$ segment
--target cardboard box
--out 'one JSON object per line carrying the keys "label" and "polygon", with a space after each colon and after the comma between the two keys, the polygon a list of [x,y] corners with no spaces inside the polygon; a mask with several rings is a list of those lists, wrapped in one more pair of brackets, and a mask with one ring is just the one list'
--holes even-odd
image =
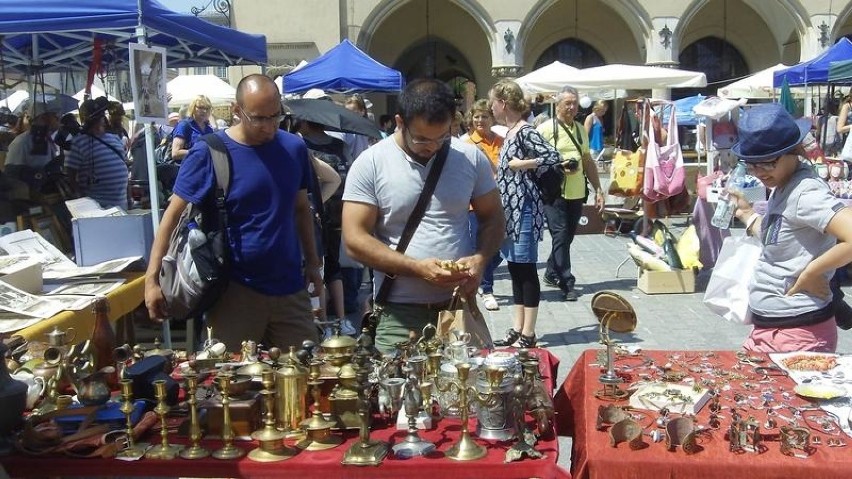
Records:
{"label": "cardboard box", "polygon": [[77,266],[87,266],[114,259],[133,256],[142,256],[147,265],[153,240],[153,227],[150,210],[131,210],[127,216],[115,216],[84,218],[76,218],[72,220],[73,236]]}
{"label": "cardboard box", "polygon": [[695,293],[695,276],[692,269],[685,270],[663,271],[658,271],[640,270],[637,285],[638,289],[646,294],[692,293]]}
{"label": "cardboard box", "polygon": [[594,205],[588,205],[583,205],[583,209],[575,235],[592,234],[600,234],[604,233],[605,225],[600,212]]}

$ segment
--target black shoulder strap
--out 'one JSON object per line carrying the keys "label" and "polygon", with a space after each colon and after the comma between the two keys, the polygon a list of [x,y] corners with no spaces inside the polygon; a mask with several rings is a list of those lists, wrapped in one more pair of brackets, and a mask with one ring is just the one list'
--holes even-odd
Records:
{"label": "black shoulder strap", "polygon": [[100,137],[91,134],[87,132],[84,134],[93,138],[101,143],[107,147],[115,153],[120,157],[122,161],[126,161],[126,154],[120,151],[116,148],[108,143]]}
{"label": "black shoulder strap", "polygon": [[208,144],[216,178],[215,204],[219,215],[219,228],[222,229],[227,225],[227,215],[225,207],[225,200],[229,191],[232,162],[231,156],[226,146],[221,138],[215,133],[210,133],[199,138]]}
{"label": "black shoulder strap", "polygon": [[[579,143],[571,131],[566,128],[565,125],[560,122],[560,125],[563,129],[566,132],[573,143],[578,152],[582,155],[582,150],[580,146],[581,142]],[[576,121],[573,125],[577,125]]]}
{"label": "black shoulder strap", "polygon": [[[417,203],[402,232],[396,251],[402,254],[407,248],[424,214],[433,194],[447,158],[451,142],[447,141],[436,155],[435,163],[429,173]],[[376,295],[375,300],[375,304],[382,304],[387,300],[395,276],[386,275]]]}

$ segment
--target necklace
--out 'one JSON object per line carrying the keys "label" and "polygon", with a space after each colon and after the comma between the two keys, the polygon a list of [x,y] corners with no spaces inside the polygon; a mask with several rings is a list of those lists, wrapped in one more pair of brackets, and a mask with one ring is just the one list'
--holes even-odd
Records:
{"label": "necklace", "polygon": [[523,116],[513,123],[513,124],[507,131],[507,133],[512,131],[522,120],[523,122]]}

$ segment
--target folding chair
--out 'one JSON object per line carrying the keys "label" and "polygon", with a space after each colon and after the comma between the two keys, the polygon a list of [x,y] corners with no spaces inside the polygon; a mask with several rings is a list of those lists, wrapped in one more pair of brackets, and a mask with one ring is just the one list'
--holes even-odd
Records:
{"label": "folding chair", "polygon": [[617,205],[605,206],[601,214],[605,224],[605,228],[604,233],[611,236],[617,236],[620,234],[627,234],[632,231],[635,223],[644,217],[642,206],[641,196],[626,198],[624,204],[620,206]]}

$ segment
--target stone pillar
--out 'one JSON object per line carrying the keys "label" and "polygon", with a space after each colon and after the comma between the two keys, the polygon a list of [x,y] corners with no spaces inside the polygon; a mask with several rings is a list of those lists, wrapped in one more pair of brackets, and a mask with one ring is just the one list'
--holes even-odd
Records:
{"label": "stone pillar", "polygon": [[[652,21],[653,30],[648,37],[646,41],[646,64],[649,65],[671,68],[677,68],[679,64],[679,40],[675,34],[680,19],[676,17],[655,17]],[[652,98],[667,99],[671,98],[671,89],[652,89]]]}
{"label": "stone pillar", "polygon": [[521,21],[511,20],[502,20],[495,22],[496,33],[491,41],[492,63],[492,76],[498,79],[507,78],[515,78],[523,75],[523,47],[519,45],[517,36],[521,25]]}

